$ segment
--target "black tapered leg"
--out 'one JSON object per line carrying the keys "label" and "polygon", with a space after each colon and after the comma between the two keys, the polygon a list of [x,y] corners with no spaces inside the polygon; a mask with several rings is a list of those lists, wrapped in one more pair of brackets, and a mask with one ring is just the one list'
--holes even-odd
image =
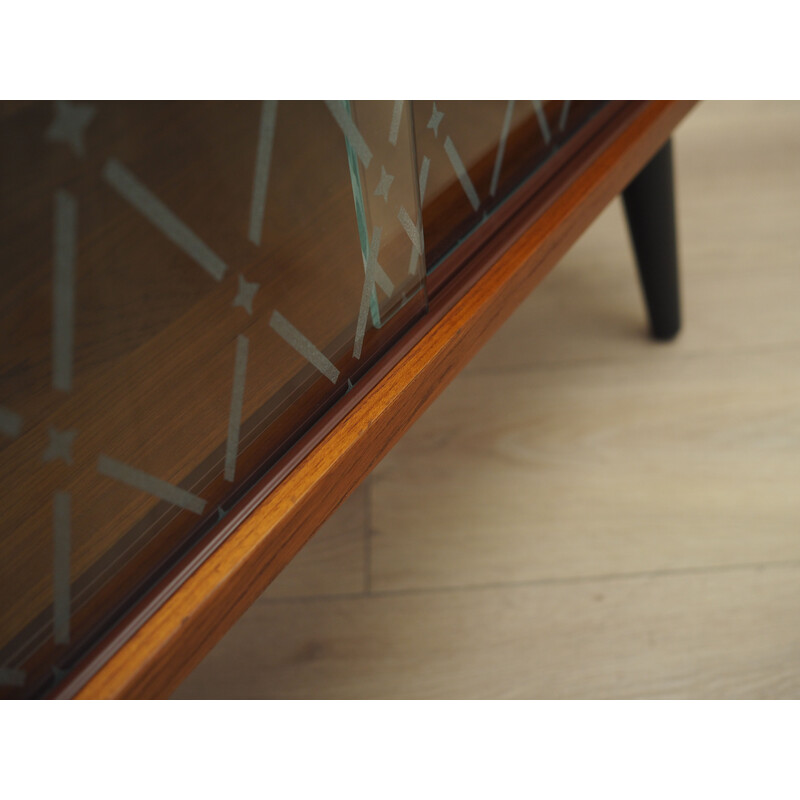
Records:
{"label": "black tapered leg", "polygon": [[671,340],[678,332],[681,324],[672,160],[672,148],[670,139],[634,179],[623,192],[623,197],[629,229],[635,251],[639,274],[649,314],[651,331],[654,338],[661,340]]}

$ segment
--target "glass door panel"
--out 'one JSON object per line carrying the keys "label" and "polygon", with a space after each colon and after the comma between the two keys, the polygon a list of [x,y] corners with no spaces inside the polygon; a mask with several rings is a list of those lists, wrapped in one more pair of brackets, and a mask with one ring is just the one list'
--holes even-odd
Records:
{"label": "glass door panel", "polygon": [[245,487],[268,467],[330,404],[350,390],[356,371],[380,353],[401,328],[426,309],[410,105],[385,102],[105,102],[5,103],[0,110],[0,261],[2,265],[0,411],[0,692],[12,695],[40,691],[58,680],[113,618],[226,511]]}

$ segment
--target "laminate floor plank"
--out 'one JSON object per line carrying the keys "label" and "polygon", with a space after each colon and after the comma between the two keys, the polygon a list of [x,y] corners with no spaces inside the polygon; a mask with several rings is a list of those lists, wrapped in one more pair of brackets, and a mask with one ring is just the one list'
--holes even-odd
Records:
{"label": "laminate floor plank", "polygon": [[379,590],[449,586],[800,559],[800,349],[690,358],[664,351],[649,359],[461,375],[373,472],[372,586]]}
{"label": "laminate floor plank", "polygon": [[670,698],[800,697],[800,627],[796,624],[800,595],[800,566],[790,565],[677,575],[639,576],[581,582],[255,604],[177,691],[176,698]]}

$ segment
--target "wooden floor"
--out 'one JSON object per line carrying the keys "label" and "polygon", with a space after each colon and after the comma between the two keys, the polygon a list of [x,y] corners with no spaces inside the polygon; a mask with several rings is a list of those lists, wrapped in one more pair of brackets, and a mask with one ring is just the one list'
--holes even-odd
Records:
{"label": "wooden floor", "polygon": [[675,344],[654,344],[645,338],[645,321],[621,206],[614,202],[541,286],[174,695],[181,698],[451,698],[800,697],[800,104],[701,104],[676,134],[679,237],[682,257],[685,329]]}

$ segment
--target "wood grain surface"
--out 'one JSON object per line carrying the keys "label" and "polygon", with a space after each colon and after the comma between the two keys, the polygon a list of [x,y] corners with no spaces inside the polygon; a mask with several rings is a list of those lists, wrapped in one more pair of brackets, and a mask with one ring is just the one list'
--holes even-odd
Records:
{"label": "wood grain surface", "polygon": [[513,243],[506,240],[495,252],[502,254],[483,275],[463,285],[463,293],[351,413],[302,462],[144,624],[79,692],[78,697],[162,696],[169,693],[288,562],[337,505],[350,493],[554,264],[595,217],[649,159],[692,105],[688,103],[651,103],[640,106],[581,159],[575,159],[567,177],[555,184],[536,218]]}

